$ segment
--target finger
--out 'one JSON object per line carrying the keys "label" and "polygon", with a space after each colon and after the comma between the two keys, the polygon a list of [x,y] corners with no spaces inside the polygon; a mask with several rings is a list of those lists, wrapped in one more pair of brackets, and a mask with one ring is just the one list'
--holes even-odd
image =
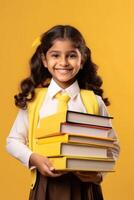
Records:
{"label": "finger", "polygon": [[59,173],[57,174],[53,173],[52,177],[58,177],[62,175],[64,175]]}
{"label": "finger", "polygon": [[57,177],[63,175],[58,173],[59,174],[55,173],[51,172],[53,171],[48,170],[45,172],[47,176],[53,177]]}
{"label": "finger", "polygon": [[66,173],[67,172],[62,173],[64,172],[61,173],[59,172],[49,171],[51,172],[47,175],[53,177],[58,177]]}
{"label": "finger", "polygon": [[50,160],[46,157],[44,157],[44,162],[47,166],[49,169],[49,170],[53,171],[54,169],[54,168]]}
{"label": "finger", "polygon": [[48,166],[44,163],[45,164],[41,164],[43,165],[38,168],[38,169],[42,175],[47,176],[51,176],[51,171]]}
{"label": "finger", "polygon": [[63,175],[63,173],[56,171],[58,172],[52,171],[51,172],[51,176],[53,177],[57,177]]}

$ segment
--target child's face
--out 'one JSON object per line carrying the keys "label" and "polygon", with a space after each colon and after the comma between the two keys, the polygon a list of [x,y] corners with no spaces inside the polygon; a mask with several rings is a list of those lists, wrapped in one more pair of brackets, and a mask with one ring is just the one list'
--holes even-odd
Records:
{"label": "child's face", "polygon": [[55,81],[63,88],[65,88],[69,86],[75,81],[76,77],[76,75],[79,71],[81,67],[81,54],[79,50],[73,46],[72,42],[69,40],[55,40],[55,41],[52,47],[47,51],[46,56],[43,57],[43,63],[46,68],[48,68],[48,69],[52,76]]}

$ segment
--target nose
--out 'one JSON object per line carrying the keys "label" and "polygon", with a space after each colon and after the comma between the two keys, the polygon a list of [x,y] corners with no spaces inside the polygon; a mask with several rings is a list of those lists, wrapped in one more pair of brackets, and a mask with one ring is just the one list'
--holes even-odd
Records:
{"label": "nose", "polygon": [[63,66],[68,66],[68,59],[64,56],[62,56],[60,60],[60,65]]}

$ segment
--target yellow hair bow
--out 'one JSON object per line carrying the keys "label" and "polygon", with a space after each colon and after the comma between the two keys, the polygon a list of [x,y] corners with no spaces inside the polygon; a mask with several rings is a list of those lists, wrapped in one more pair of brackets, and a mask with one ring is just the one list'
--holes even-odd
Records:
{"label": "yellow hair bow", "polygon": [[32,45],[32,47],[36,47],[40,45],[41,43],[40,39],[41,39],[39,35],[33,42]]}

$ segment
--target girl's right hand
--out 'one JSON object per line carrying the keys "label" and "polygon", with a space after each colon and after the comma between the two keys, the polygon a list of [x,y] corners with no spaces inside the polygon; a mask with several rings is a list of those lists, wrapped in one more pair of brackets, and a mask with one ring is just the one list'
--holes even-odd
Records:
{"label": "girl's right hand", "polygon": [[33,166],[37,167],[37,168],[42,175],[46,176],[57,177],[62,175],[62,173],[56,173],[52,172],[54,171],[54,168],[52,164],[47,157],[34,153],[32,153],[30,157],[29,164],[30,162],[30,167]]}

